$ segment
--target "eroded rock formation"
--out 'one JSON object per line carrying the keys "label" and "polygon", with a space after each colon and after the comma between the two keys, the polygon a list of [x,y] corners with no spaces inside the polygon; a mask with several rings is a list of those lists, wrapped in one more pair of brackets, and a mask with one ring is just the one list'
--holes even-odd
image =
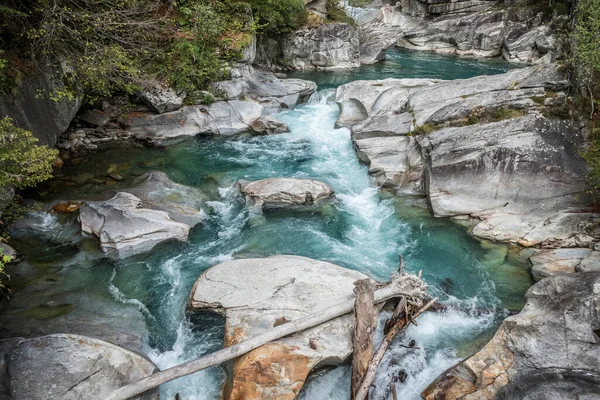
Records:
{"label": "eroded rock formation", "polygon": [[547,278],[534,285],[526,294],[526,305],[520,313],[505,320],[493,338],[482,350],[443,374],[421,395],[428,400],[441,399],[513,399],[520,398],[543,399],[596,398],[600,393],[600,351],[598,329],[600,325],[600,272],[559,275]]}

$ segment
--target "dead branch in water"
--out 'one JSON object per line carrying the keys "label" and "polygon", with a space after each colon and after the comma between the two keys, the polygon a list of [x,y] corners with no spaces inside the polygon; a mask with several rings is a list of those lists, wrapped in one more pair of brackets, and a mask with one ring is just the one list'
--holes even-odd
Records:
{"label": "dead branch in water", "polygon": [[[398,333],[406,329],[410,323],[416,324],[414,320],[433,305],[438,299],[434,298],[424,306],[417,311],[413,313],[410,312],[406,313],[406,299],[401,300],[396,308],[394,315],[398,316],[395,322],[392,320],[392,326],[386,334],[380,346],[372,359],[364,379],[358,391],[355,400],[366,400],[368,396],[368,391],[374,380],[376,374],[377,368],[381,362],[385,353]],[[415,308],[411,304],[411,308]]]}
{"label": "dead branch in water", "polygon": [[[163,384],[239,357],[255,349],[275,340],[300,332],[352,312],[354,308],[355,301],[353,298],[337,304],[310,315],[278,326],[247,340],[192,361],[187,362],[163,371],[156,372],[152,375],[129,384],[115,390],[101,400],[125,400],[142,393],[146,392]],[[417,285],[408,294],[401,283],[405,279],[415,279],[406,275],[393,275],[390,283],[374,292],[374,304],[381,303],[393,298],[401,297],[412,298],[416,297],[423,298],[426,294],[422,288]]]}
{"label": "dead branch in water", "polygon": [[369,279],[366,279],[355,282],[355,293],[356,297],[354,310],[355,312],[355,325],[353,343],[353,356],[352,367],[351,390],[351,399],[354,399],[360,385],[367,371],[368,366],[373,354],[373,334],[376,320],[377,310],[375,309],[373,285]]}

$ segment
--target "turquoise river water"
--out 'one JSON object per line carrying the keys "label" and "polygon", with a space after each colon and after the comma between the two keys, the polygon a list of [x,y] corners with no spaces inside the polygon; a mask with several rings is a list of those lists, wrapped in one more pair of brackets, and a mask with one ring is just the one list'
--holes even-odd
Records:
{"label": "turquoise river water", "polygon": [[[40,212],[33,216],[39,223],[13,235],[16,243],[32,265],[62,265],[61,276],[51,293],[79,292],[102,299],[103,304],[138,307],[144,314],[149,333],[144,347],[148,355],[162,370],[222,347],[224,318],[208,314],[190,314],[184,309],[194,280],[210,266],[235,258],[292,254],[330,261],[385,281],[398,267],[398,253],[405,257],[407,270],[422,273],[432,292],[451,308],[444,313],[427,313],[393,346],[380,367],[372,399],[387,399],[390,379],[402,369],[409,375],[404,383],[397,383],[398,398],[413,399],[440,373],[480,346],[494,331],[508,311],[521,308],[524,293],[531,284],[528,270],[514,249],[469,237],[463,228],[448,221],[431,217],[422,200],[394,198],[380,194],[354,153],[348,129],[334,129],[338,108],[326,91],[309,102],[276,116],[290,126],[291,132],[273,136],[248,136],[199,138],[166,148],[110,150],[64,166],[64,176],[47,186],[44,200],[98,198],[106,186],[105,172],[113,165],[127,181],[149,170],[163,170],[176,182],[201,188],[206,195],[207,222],[194,229],[188,243],[171,243],[160,246],[149,254],[118,261],[100,257],[96,242],[81,239],[73,218]],[[321,213],[270,212],[262,220],[250,219],[244,204],[230,187],[238,178],[253,180],[271,177],[315,178],[332,185],[340,202]],[[507,65],[419,53],[391,51],[386,62],[350,71],[293,74],[297,77],[315,80],[323,90],[356,79],[378,79],[390,77],[427,77],[452,79],[505,72]],[[163,399],[173,399],[178,392],[183,400],[218,400],[225,372],[216,367],[162,386]],[[317,373],[306,385],[300,398],[310,400],[349,398],[350,370],[347,365]],[[415,338],[418,349],[407,349],[397,344]]]}

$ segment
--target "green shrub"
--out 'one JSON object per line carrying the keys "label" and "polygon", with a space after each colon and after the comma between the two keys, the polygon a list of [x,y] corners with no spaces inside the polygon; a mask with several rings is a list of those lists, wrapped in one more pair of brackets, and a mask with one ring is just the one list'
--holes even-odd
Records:
{"label": "green shrub", "polygon": [[38,139],[33,136],[31,132],[15,127],[11,119],[7,117],[0,120],[0,187],[12,187],[16,189],[21,189],[34,186],[38,183],[46,180],[52,177],[52,161],[58,156],[58,151],[44,146],[37,145]]}
{"label": "green shrub", "polygon": [[355,21],[350,17],[346,13],[344,9],[340,5],[339,0],[327,0],[326,6],[327,12],[327,20],[331,22],[342,22],[354,25]]}
{"label": "green shrub", "polygon": [[28,63],[32,65],[60,60],[63,67],[60,73],[67,89],[48,94],[51,98],[72,97],[85,93],[90,99],[118,92],[133,93],[140,88],[142,82],[157,78],[168,82],[176,88],[191,91],[204,89],[210,81],[220,78],[228,62],[239,59],[245,46],[249,44],[255,31],[265,35],[278,35],[292,31],[302,25],[307,18],[303,0],[183,0],[168,2],[160,0],[69,0],[23,0],[11,9],[14,16],[0,15],[0,45],[10,57],[0,54],[0,92],[7,93],[14,86],[16,74],[12,73]]}
{"label": "green shrub", "polygon": [[409,136],[418,135],[426,135],[436,130],[440,129],[441,128],[437,126],[430,123],[427,123],[420,126],[416,127],[413,131],[409,133]]}
{"label": "green shrub", "polygon": [[574,32],[575,46],[575,54],[577,75],[580,83],[586,87],[590,100],[591,116],[599,105],[600,93],[600,0],[582,0],[578,2],[576,10],[576,24]]}
{"label": "green shrub", "polygon": [[370,4],[373,1],[367,0],[349,0],[348,3],[351,7],[359,7],[363,8]]}
{"label": "green shrub", "polygon": [[251,6],[254,16],[257,20],[260,32],[268,36],[275,36],[291,32],[303,25],[307,19],[307,12],[305,6],[304,0],[248,0],[247,3]]}

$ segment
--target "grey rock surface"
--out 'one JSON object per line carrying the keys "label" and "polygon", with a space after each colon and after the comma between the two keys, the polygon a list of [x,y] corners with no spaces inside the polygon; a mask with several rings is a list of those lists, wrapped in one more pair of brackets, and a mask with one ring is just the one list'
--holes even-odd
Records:
{"label": "grey rock surface", "polygon": [[[30,339],[16,338],[0,341],[0,353],[3,358],[0,385],[3,399],[26,400],[58,399],[71,400],[104,398],[112,391],[123,385],[143,378],[152,374],[157,369],[151,361],[139,355],[106,342],[89,337],[69,334],[56,334]],[[159,400],[159,390],[155,389],[134,398],[142,400]]]}
{"label": "grey rock surface", "polygon": [[374,177],[377,185],[384,189],[389,189],[400,195],[424,195],[424,180],[422,159],[414,138],[406,136],[395,136],[393,137],[377,137],[355,140],[354,144],[359,160],[369,166],[369,174]]}
{"label": "grey rock surface", "polygon": [[205,218],[206,214],[203,210],[206,197],[200,190],[192,187],[179,184],[171,180],[166,173],[159,171],[151,171],[133,180],[131,186],[123,190],[128,193],[132,194],[140,199],[144,208],[166,212],[173,221],[180,222],[192,226],[192,227],[202,222]]}
{"label": "grey rock surface", "polygon": [[507,318],[489,343],[479,352],[445,373],[422,394],[424,399],[431,400],[440,398],[485,399],[547,399],[556,400],[580,398],[596,399],[600,394],[600,351],[598,331],[600,324],[600,271],[552,276],[541,281],[527,291],[525,308],[518,314]]}
{"label": "grey rock surface", "polygon": [[186,96],[185,92],[179,92],[179,93],[172,88],[157,82],[150,82],[140,91],[139,96],[142,101],[153,111],[157,113],[162,113],[174,111],[182,107]]}
{"label": "grey rock surface", "polygon": [[360,65],[359,39],[357,30],[348,24],[344,23],[333,23],[311,27],[303,28],[286,37],[282,46],[283,59],[287,61],[292,68],[301,70],[354,68]]}
{"label": "grey rock surface", "polygon": [[60,74],[56,74],[55,70],[57,69],[63,72],[61,67],[47,65],[35,70],[32,74],[24,77],[16,95],[9,94],[0,98],[0,118],[11,117],[18,127],[31,131],[39,140],[39,143],[53,147],[56,143],[57,137],[66,131],[82,104],[81,97],[70,98],[62,97],[57,101],[51,100],[50,95],[58,91],[62,91],[66,89]]}
{"label": "grey rock surface", "polygon": [[240,181],[237,184],[241,193],[245,198],[248,205],[253,208],[263,209],[284,208],[317,208],[326,204],[335,198],[334,192],[330,186],[322,182],[308,179],[286,178],[271,178],[252,182]]}
{"label": "grey rock surface", "polygon": [[159,114],[135,113],[125,116],[121,122],[138,140],[145,140],[157,145],[171,144],[198,135],[232,135],[252,131],[252,125],[263,118],[264,107],[256,102],[234,100],[216,102],[208,106],[187,106],[170,113]]}
{"label": "grey rock surface", "polygon": [[316,91],[317,86],[314,82],[298,79],[282,79],[278,78],[271,72],[263,70],[257,69],[249,65],[241,64],[232,69],[230,79],[217,82],[212,85],[215,92],[224,95],[227,100],[252,100],[261,104],[272,102],[278,106],[265,109],[270,110],[269,114],[278,112],[282,109],[293,109],[296,105],[305,101],[310,95]]}
{"label": "grey rock surface", "polygon": [[140,208],[142,204],[141,200],[132,194],[124,192],[119,192],[111,199],[104,201],[87,202],[80,208],[79,220],[81,224],[81,229],[84,233],[96,236],[100,241],[101,250],[109,255],[121,258],[148,251],[158,244],[170,240],[186,241],[191,227],[186,224],[172,220],[166,212],[144,208]]}

